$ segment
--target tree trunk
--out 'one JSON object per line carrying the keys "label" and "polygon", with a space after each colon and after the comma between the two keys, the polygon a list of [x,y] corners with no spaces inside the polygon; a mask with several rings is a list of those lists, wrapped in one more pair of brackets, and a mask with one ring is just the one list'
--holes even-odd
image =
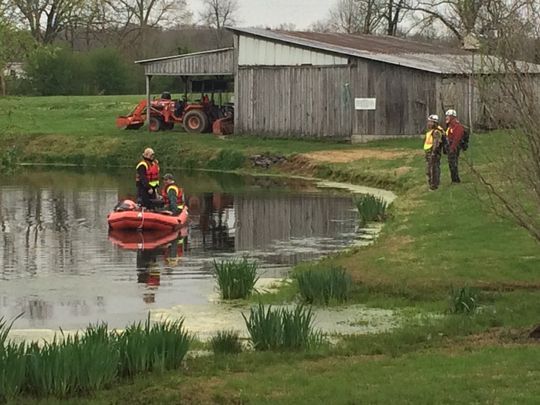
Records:
{"label": "tree trunk", "polygon": [[0,82],[1,94],[2,96],[6,96],[6,84],[3,72],[4,71],[0,72]]}

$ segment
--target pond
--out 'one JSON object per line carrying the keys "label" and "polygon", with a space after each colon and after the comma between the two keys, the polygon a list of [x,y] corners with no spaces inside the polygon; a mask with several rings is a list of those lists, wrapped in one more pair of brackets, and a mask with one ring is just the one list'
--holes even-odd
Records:
{"label": "pond", "polygon": [[357,217],[351,194],[331,188],[320,188],[312,181],[271,177],[254,177],[196,172],[176,174],[178,183],[184,188],[189,200],[191,219],[190,226],[180,232],[169,234],[134,233],[128,236],[109,234],[106,217],[118,200],[134,195],[134,173],[130,170],[121,170],[111,173],[38,167],[27,167],[12,175],[5,175],[0,182],[0,316],[11,318],[23,314],[14,327],[18,329],[78,329],[99,321],[108,322],[111,327],[122,327],[134,320],[144,319],[149,311],[169,308],[207,304],[216,287],[211,273],[213,261],[246,255],[258,261],[262,278],[280,278],[286,276],[291,266],[300,261],[316,258],[358,242]]}

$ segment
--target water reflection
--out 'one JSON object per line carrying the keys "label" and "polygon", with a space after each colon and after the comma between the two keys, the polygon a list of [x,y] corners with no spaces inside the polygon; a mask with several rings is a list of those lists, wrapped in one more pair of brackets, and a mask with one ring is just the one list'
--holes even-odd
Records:
{"label": "water reflection", "polygon": [[334,251],[354,242],[356,217],[350,196],[333,192],[319,192],[310,182],[220,175],[195,174],[176,177],[187,193],[191,222],[188,228],[173,234],[131,233],[125,234],[108,232],[106,216],[118,200],[130,196],[133,187],[131,171],[110,174],[34,169],[1,180],[0,187],[0,316],[14,316],[24,311],[24,317],[16,323],[18,327],[74,328],[102,320],[121,327],[128,321],[144,318],[148,308],[165,308],[180,304],[205,303],[215,289],[211,273],[213,260],[248,254],[259,261],[263,277],[279,277],[284,275],[291,264]]}

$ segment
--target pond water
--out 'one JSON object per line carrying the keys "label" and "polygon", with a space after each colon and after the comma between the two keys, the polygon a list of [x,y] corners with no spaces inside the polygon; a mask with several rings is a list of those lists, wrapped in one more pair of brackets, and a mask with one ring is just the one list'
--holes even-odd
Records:
{"label": "pond water", "polygon": [[0,179],[0,316],[11,318],[24,313],[14,326],[18,329],[77,329],[99,321],[107,321],[111,327],[122,327],[134,320],[144,319],[149,311],[186,305],[207,304],[216,287],[211,274],[213,260],[248,255],[259,262],[261,278],[283,278],[291,266],[300,261],[315,258],[344,248],[358,241],[359,235],[356,231],[357,217],[351,194],[333,189],[321,189],[313,182],[303,180],[202,173],[176,174],[189,199],[191,223],[183,232],[169,234],[135,233],[129,236],[109,234],[106,216],[118,200],[134,195],[134,174],[129,169],[111,173],[33,167]]}

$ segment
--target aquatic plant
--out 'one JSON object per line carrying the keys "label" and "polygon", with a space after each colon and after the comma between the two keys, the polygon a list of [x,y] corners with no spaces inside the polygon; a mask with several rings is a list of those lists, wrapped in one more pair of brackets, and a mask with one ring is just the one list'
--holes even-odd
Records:
{"label": "aquatic plant", "polygon": [[19,315],[10,322],[3,317],[0,317],[0,403],[15,396],[21,392],[24,386],[26,369],[25,343],[18,344],[20,345],[6,341],[13,324],[21,315]]}
{"label": "aquatic plant", "polygon": [[450,293],[449,312],[456,314],[471,314],[475,312],[478,306],[478,299],[479,295],[478,290],[470,287],[456,288],[458,289],[453,288]]}
{"label": "aquatic plant", "polygon": [[300,350],[310,348],[322,343],[323,338],[321,333],[314,331],[313,325],[314,315],[311,309],[300,305],[292,309],[283,308],[277,309],[272,309],[271,305],[266,308],[262,303],[257,306],[250,309],[249,318],[242,314],[248,330],[253,347],[258,351],[277,350]]}
{"label": "aquatic plant", "polygon": [[345,302],[350,298],[352,283],[352,277],[341,267],[337,267],[333,266],[326,268],[320,265],[317,265],[305,270],[298,271],[295,275],[298,285],[300,295],[303,301],[309,304],[314,304],[327,305],[334,302],[339,303]]}
{"label": "aquatic plant", "polygon": [[228,261],[214,262],[214,274],[217,280],[219,290],[222,298],[226,300],[239,299],[243,299],[247,298],[253,293],[255,285],[258,279],[257,272],[257,263],[244,257],[240,260],[235,259]]}
{"label": "aquatic plant", "polygon": [[41,346],[35,342],[28,345],[25,355],[27,356],[27,385],[30,392],[38,396],[54,395],[58,397],[64,397],[71,394],[91,392],[102,389],[111,384],[117,376],[119,360],[119,356],[114,337],[110,336],[107,340],[98,339],[94,337],[85,338],[78,334],[66,336],[62,334],[60,338],[56,335],[52,342],[46,342]]}
{"label": "aquatic plant", "polygon": [[17,164],[19,160],[19,152],[15,146],[8,146],[4,151],[0,153],[0,169],[5,172],[11,173],[15,171]]}
{"label": "aquatic plant", "polygon": [[210,340],[210,345],[215,355],[216,354],[236,354],[242,352],[243,347],[240,339],[238,331],[230,330],[226,330],[222,331],[218,331]]}
{"label": "aquatic plant", "polygon": [[25,352],[26,348],[24,343],[16,344],[11,342],[0,346],[0,403],[7,401],[7,400],[16,396],[22,392],[26,379],[26,359]]}
{"label": "aquatic plant", "polygon": [[183,329],[183,320],[172,322],[151,324],[149,317],[145,323],[132,324],[123,332],[110,331],[107,324],[91,325],[81,334],[67,335],[61,331],[51,342],[46,342],[41,345],[36,342],[17,344],[7,341],[7,336],[12,324],[0,317],[0,401],[25,393],[41,397],[53,395],[59,397],[93,392],[110,386],[118,377],[125,376],[131,377],[138,373],[157,370],[161,371],[179,368],[191,342],[191,336]]}
{"label": "aquatic plant", "polygon": [[138,322],[127,327],[123,332],[118,334],[118,343],[120,354],[120,375],[125,376],[133,376],[138,373],[157,370],[162,371],[179,368],[189,348],[192,338],[183,328],[183,320],[161,323],[151,324],[149,316],[144,323]]}
{"label": "aquatic plant", "polygon": [[357,208],[359,215],[359,221],[362,226],[370,222],[377,221],[384,221],[387,216],[387,212],[388,204],[383,198],[379,197],[369,194],[361,194],[355,198],[355,204]]}

